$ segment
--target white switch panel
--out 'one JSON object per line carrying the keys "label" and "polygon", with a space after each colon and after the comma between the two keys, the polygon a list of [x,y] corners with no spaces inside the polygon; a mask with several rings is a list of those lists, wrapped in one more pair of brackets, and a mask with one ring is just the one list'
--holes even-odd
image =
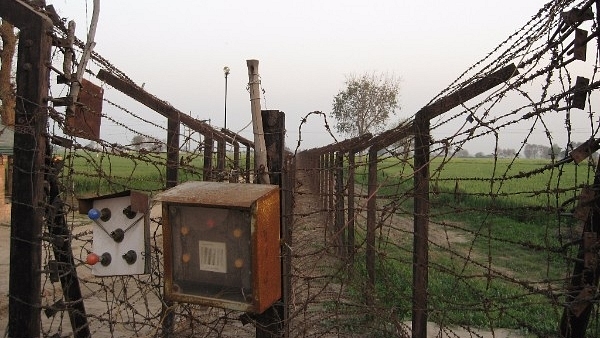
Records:
{"label": "white switch panel", "polygon": [[149,212],[144,213],[131,211],[131,196],[122,196],[111,198],[93,200],[93,210],[88,212],[88,217],[94,221],[92,225],[93,235],[92,255],[96,254],[99,261],[95,262],[88,256],[88,264],[92,264],[92,273],[97,276],[134,275],[148,273],[150,260],[149,247]]}

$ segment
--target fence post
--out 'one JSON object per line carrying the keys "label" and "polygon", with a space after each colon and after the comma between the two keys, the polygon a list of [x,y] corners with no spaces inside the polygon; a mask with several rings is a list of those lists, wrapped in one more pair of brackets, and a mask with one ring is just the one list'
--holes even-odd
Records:
{"label": "fence post", "polygon": [[368,152],[368,189],[367,212],[366,254],[366,267],[368,275],[366,301],[366,305],[370,306],[374,306],[375,280],[376,282],[375,273],[376,256],[375,249],[376,218],[377,206],[377,201],[376,197],[377,193],[377,161],[378,149],[372,145]]}
{"label": "fence post", "polygon": [[345,223],[344,202],[344,159],[343,152],[337,151],[335,155],[335,225],[336,241],[339,245],[338,252],[343,258],[347,258],[347,247]]}
{"label": "fence post", "polygon": [[170,188],[176,186],[178,183],[179,155],[179,144],[180,126],[180,122],[178,118],[170,117],[168,118],[167,141],[167,157],[166,180],[166,188]]}
{"label": "fence post", "polygon": [[428,244],[429,210],[429,168],[430,134],[430,122],[428,114],[429,111],[425,109],[416,114],[414,122],[415,147],[414,162],[415,169],[414,178],[414,223],[413,282],[412,336],[415,338],[427,338],[427,323],[428,317],[427,306],[428,300],[427,296],[428,282]]}
{"label": "fence post", "polygon": [[225,174],[225,162],[226,144],[224,140],[220,140],[218,141],[217,142],[217,167],[216,180],[220,182],[221,181],[223,181]]}
{"label": "fence post", "polygon": [[321,205],[322,209],[326,209],[326,197],[325,193],[326,189],[326,167],[325,154],[319,153],[318,156],[318,166],[319,170],[318,177],[319,177],[318,182],[318,189],[319,197],[321,200]]}
{"label": "fence post", "polygon": [[47,65],[50,63],[52,42],[51,34],[53,26],[51,21],[24,2],[15,0],[0,0],[0,16],[20,29],[16,81],[17,86],[14,141],[14,162],[11,217],[8,337],[40,337],[41,280],[40,275],[42,256],[41,236],[45,210],[44,175],[47,140],[46,136],[47,116],[47,102],[49,82],[49,70]]}
{"label": "fence post", "polygon": [[239,166],[240,158],[240,150],[239,143],[237,142],[233,142],[233,149],[234,155],[233,162],[233,166],[230,178],[230,182],[235,183],[239,182],[239,176],[240,164]]}
{"label": "fence post", "polygon": [[347,199],[348,210],[347,211],[347,217],[348,221],[347,228],[347,249],[349,261],[351,265],[351,270],[352,272],[354,263],[355,243],[355,207],[354,203],[355,203],[354,197],[355,191],[355,153],[353,149],[348,156],[348,160]]}
{"label": "fence post", "polygon": [[212,181],[213,177],[212,173],[213,169],[212,161],[213,155],[213,150],[214,140],[205,134],[204,139],[203,165],[203,181]]}
{"label": "fence post", "polygon": [[[270,171],[270,176],[268,181],[272,184],[283,187],[285,179],[282,174],[284,166],[285,132],[285,116],[282,112],[274,110],[262,110],[261,114],[266,153],[267,165]],[[290,253],[283,246],[281,254],[283,255],[281,273],[282,299],[262,314],[257,315],[256,338],[272,338],[285,336],[288,329],[286,318],[288,313],[287,304],[287,300],[289,296],[291,283],[290,267],[285,264]],[[280,237],[288,233],[287,224],[284,220],[285,213],[290,211],[283,208],[286,196],[282,191],[282,198],[280,208],[282,220],[281,220]],[[282,238],[283,243],[287,241],[287,238]]]}
{"label": "fence post", "polygon": [[246,146],[246,150],[245,169],[246,167],[245,173],[245,177],[246,183],[251,183],[250,177],[251,173],[251,149],[253,149],[249,146]]}

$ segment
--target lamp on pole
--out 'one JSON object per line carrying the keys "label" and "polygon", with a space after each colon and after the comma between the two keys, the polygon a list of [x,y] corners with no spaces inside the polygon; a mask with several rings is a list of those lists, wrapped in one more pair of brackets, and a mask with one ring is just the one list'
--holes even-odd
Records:
{"label": "lamp on pole", "polygon": [[225,89],[224,108],[224,129],[227,129],[227,87],[227,82],[228,76],[230,72],[230,68],[227,66],[226,65],[223,69],[225,78]]}

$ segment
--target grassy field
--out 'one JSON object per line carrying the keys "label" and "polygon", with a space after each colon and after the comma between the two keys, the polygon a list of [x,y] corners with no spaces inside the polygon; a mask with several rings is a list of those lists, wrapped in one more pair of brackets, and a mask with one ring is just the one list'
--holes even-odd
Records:
{"label": "grassy field", "polygon": [[[571,270],[567,256],[573,256],[578,247],[564,245],[582,234],[573,218],[559,215],[571,212],[581,187],[593,181],[593,168],[584,163],[577,165],[571,163],[555,167],[549,166],[549,161],[465,158],[444,162],[436,158],[431,162],[430,235],[434,238],[436,233],[445,235],[451,248],[430,244],[429,300],[431,308],[430,319],[452,325],[466,325],[484,328],[509,328],[537,336],[550,336],[556,332],[562,309],[555,299],[546,295],[544,290],[564,288],[564,279]],[[378,246],[386,252],[377,269],[377,292],[382,302],[409,318],[412,276],[412,235],[390,237],[381,235]],[[387,206],[394,205],[398,218],[411,218],[413,181],[411,166],[403,166],[388,159],[379,163],[378,167],[383,169],[378,172],[380,204],[383,210]],[[357,282],[357,294],[364,288],[364,279]],[[363,174],[356,178],[365,186],[367,176]],[[366,274],[365,267],[359,264],[360,275]],[[461,241],[454,242],[453,237],[460,237]],[[400,200],[401,206],[392,204]]]}
{"label": "grassy field", "polygon": [[[91,195],[97,195],[130,189],[152,193],[164,190],[166,185],[166,154],[141,153],[132,153],[116,155],[79,151],[66,156],[63,175],[76,196]],[[203,159],[201,155],[182,153],[178,177],[180,182],[195,180],[202,180],[203,174]],[[226,159],[226,165],[229,169],[232,165],[230,159]],[[241,157],[241,166],[245,166],[245,158]]]}

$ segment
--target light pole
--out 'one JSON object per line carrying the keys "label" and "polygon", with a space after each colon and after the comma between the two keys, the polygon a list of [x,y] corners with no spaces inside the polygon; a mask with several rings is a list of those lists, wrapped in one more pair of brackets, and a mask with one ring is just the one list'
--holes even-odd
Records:
{"label": "light pole", "polygon": [[228,76],[230,72],[230,68],[226,66],[223,68],[225,79],[225,89],[224,108],[224,129],[227,129],[227,86],[228,88],[227,82]]}

